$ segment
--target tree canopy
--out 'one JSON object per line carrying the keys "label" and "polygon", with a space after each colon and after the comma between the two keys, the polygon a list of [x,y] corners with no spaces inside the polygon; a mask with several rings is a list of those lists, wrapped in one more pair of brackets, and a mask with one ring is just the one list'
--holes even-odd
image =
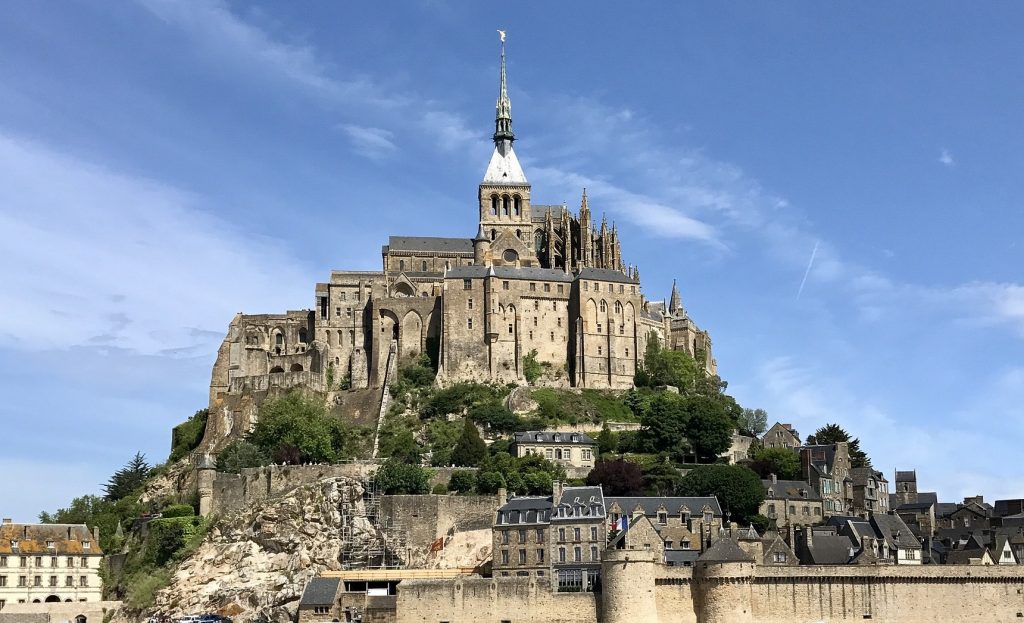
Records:
{"label": "tree canopy", "polygon": [[270,464],[270,457],[261,447],[244,440],[240,440],[231,443],[217,454],[217,471],[229,473],[240,473],[241,469],[263,466]]}
{"label": "tree canopy", "polygon": [[429,484],[431,477],[431,472],[416,465],[409,464],[395,459],[387,459],[378,469],[375,476],[376,483],[385,494],[393,495],[398,494],[425,494],[429,492]]}
{"label": "tree canopy", "polygon": [[109,480],[103,487],[106,500],[115,502],[132,494],[142,486],[150,474],[151,468],[147,462],[143,453],[137,452],[135,456],[123,467],[114,473]]}
{"label": "tree canopy", "polygon": [[600,485],[606,495],[615,496],[642,495],[644,490],[644,479],[639,465],[620,459],[615,460],[600,460],[596,462],[594,467],[587,476],[586,483],[592,486]]}
{"label": "tree canopy", "polygon": [[830,423],[818,429],[807,438],[806,445],[830,445],[840,442],[847,442],[852,468],[863,467],[871,467],[871,460],[860,447],[859,438],[854,438],[838,424]]}
{"label": "tree canopy", "polygon": [[750,468],[762,478],[767,479],[774,473],[779,479],[788,480],[794,480],[799,478],[801,474],[801,465],[799,455],[794,450],[787,448],[760,448],[753,453],[752,459],[748,464]]}
{"label": "tree canopy", "polygon": [[338,418],[328,415],[323,401],[293,391],[281,397],[266,402],[260,407],[258,420],[252,432],[248,435],[247,440],[259,447],[277,463],[328,463],[353,456],[360,451],[359,437]]}
{"label": "tree canopy", "polygon": [[488,454],[486,444],[480,436],[478,429],[471,419],[465,418],[462,432],[451,454],[451,463],[457,466],[474,467],[479,465]]}
{"label": "tree canopy", "polygon": [[725,406],[721,402],[705,396],[694,396],[687,399],[686,406],[689,417],[685,429],[687,437],[691,444],[699,462],[714,462],[719,455],[730,447],[735,426],[734,420],[727,414]]}
{"label": "tree canopy", "polygon": [[739,417],[738,425],[741,431],[750,436],[757,437],[761,436],[767,429],[767,423],[768,413],[763,409],[751,409],[747,408],[742,410],[742,412]]}
{"label": "tree canopy", "polygon": [[745,522],[757,514],[759,506],[764,498],[763,486],[756,473],[745,467],[737,465],[705,465],[692,469],[682,480],[678,489],[681,496],[716,496],[724,511],[730,511],[733,519]]}

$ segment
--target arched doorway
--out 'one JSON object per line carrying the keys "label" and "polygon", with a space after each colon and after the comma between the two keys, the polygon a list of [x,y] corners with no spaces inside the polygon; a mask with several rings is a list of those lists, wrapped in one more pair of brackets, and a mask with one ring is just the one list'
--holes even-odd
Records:
{"label": "arched doorway", "polygon": [[419,355],[422,349],[423,329],[423,323],[419,314],[414,311],[409,311],[404,317],[401,324],[400,339],[401,356],[413,358]]}
{"label": "arched doorway", "polygon": [[74,623],[87,623],[87,618],[85,615],[81,614],[77,616],[76,616],[74,620]]}
{"label": "arched doorway", "polygon": [[45,599],[45,603],[57,603],[61,602],[61,600],[58,596],[54,595],[50,595]]}
{"label": "arched doorway", "polygon": [[299,363],[295,363],[291,365],[290,370],[292,372],[302,372],[303,368],[302,364]]}

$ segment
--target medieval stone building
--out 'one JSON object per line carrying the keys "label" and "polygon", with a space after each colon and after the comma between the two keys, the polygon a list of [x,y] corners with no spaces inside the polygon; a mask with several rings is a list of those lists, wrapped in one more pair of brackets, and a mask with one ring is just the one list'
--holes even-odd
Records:
{"label": "medieval stone building", "polygon": [[316,285],[313,309],[266,315],[237,315],[219,352],[211,383],[211,406],[226,396],[252,390],[298,385],[321,387],[328,380],[350,379],[352,388],[378,388],[387,384],[389,372],[400,360],[428,352],[438,360],[438,383],[467,380],[524,383],[524,360],[533,350],[546,371],[542,384],[619,390],[631,387],[650,335],[657,335],[663,345],[693,354],[711,374],[717,371],[709,336],[688,317],[674,283],[669,304],[648,302],[642,294],[639,270],[624,261],[618,230],[603,217],[597,225],[584,189],[577,215],[564,206],[533,203],[532,189],[513,148],[511,105],[506,89],[504,51],[502,47],[500,88],[497,104],[493,153],[477,191],[475,236],[460,238],[392,236],[382,248],[382,270],[373,272],[333,271],[327,281]]}

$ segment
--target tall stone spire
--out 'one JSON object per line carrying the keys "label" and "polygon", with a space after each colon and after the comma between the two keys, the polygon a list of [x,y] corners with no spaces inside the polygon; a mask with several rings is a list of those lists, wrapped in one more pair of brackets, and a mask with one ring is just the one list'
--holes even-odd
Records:
{"label": "tall stone spire", "polygon": [[506,35],[505,31],[499,30],[501,38],[501,58],[500,81],[500,91],[496,106],[496,111],[495,132],[493,138],[496,145],[500,145],[504,141],[513,142],[515,138],[512,130],[511,105],[507,92],[506,77],[505,48],[505,39]]}
{"label": "tall stone spire", "polygon": [[677,287],[676,280],[673,280],[673,283],[670,300],[668,309],[670,314],[674,314],[678,311],[682,311],[680,295]]}

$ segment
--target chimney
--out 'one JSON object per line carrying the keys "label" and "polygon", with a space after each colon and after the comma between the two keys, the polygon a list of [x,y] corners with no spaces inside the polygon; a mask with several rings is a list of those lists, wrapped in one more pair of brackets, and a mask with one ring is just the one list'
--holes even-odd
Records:
{"label": "chimney", "polygon": [[770,479],[773,485],[777,483],[777,476],[775,473],[771,473],[770,475]]}
{"label": "chimney", "polygon": [[507,488],[502,487],[498,489],[497,496],[497,501],[499,508],[503,506],[507,503]]}
{"label": "chimney", "polygon": [[805,541],[808,548],[811,548],[813,545],[813,528],[810,526],[805,526],[804,529],[806,537]]}
{"label": "chimney", "polygon": [[97,546],[98,548],[100,538],[99,534],[99,530],[98,526],[94,526],[92,531],[93,535],[93,539]]}
{"label": "chimney", "polygon": [[558,479],[553,482],[553,499],[552,501],[554,505],[559,504],[563,494],[564,488],[564,483]]}

